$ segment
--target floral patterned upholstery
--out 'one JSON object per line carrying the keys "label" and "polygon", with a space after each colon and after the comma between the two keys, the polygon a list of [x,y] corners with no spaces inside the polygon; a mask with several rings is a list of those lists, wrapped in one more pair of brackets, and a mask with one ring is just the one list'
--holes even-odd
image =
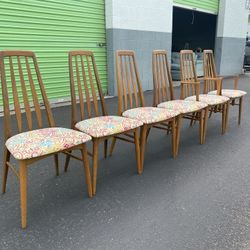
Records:
{"label": "floral patterned upholstery", "polygon": [[132,129],[139,127],[143,125],[140,121],[119,116],[99,116],[101,117],[96,117],[88,119],[82,121],[77,123],[75,126],[77,129],[90,135],[95,138],[107,136],[116,134],[131,130]]}
{"label": "floral patterned upholstery", "polygon": [[[226,89],[222,89],[222,96],[225,96],[229,98],[238,98],[243,96],[247,94],[247,92],[240,90]],[[207,94],[213,95],[217,94],[217,93],[216,89],[215,91],[212,91]]]}
{"label": "floral patterned upholstery", "polygon": [[13,136],[6,141],[6,146],[11,153],[16,159],[20,160],[29,159],[58,152],[81,144],[91,140],[91,138],[89,135],[70,129],[64,128],[55,127],[49,128],[39,129],[21,133]]}
{"label": "floral patterned upholstery", "polygon": [[188,113],[194,112],[202,109],[208,106],[206,103],[202,102],[193,101],[181,100],[173,100],[165,102],[159,104],[158,107],[161,108],[165,108],[169,110],[179,111],[179,112],[183,114]]}
{"label": "floral patterned upholstery", "polygon": [[[209,105],[217,105],[222,104],[230,100],[229,99],[229,98],[224,96],[216,95],[200,94],[199,97],[199,101],[202,102],[203,102]],[[184,100],[196,100],[196,96],[189,96],[191,97],[188,97]]]}
{"label": "floral patterned upholstery", "polygon": [[122,115],[130,118],[137,119],[145,124],[149,124],[164,121],[170,119],[179,115],[180,113],[179,111],[171,110],[166,110],[161,108],[151,107],[139,107],[141,108],[136,108],[125,111]]}

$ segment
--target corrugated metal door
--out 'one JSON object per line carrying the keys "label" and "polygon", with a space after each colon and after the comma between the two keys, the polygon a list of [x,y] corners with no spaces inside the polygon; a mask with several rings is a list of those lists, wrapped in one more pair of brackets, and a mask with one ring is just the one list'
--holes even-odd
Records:
{"label": "corrugated metal door", "polygon": [[[107,93],[107,71],[106,48],[98,45],[106,43],[105,28],[105,5],[104,0],[23,0],[0,0],[0,50],[31,50],[35,52],[37,56],[42,76],[49,99],[60,101],[70,96],[68,65],[68,51],[77,49],[92,50],[95,55],[100,76],[104,92]],[[0,105],[2,105],[2,100],[0,100]]]}
{"label": "corrugated metal door", "polygon": [[184,6],[191,8],[196,8],[199,10],[207,12],[218,13],[219,7],[219,0],[174,0],[174,5],[176,6],[180,5],[184,7],[186,7]]}

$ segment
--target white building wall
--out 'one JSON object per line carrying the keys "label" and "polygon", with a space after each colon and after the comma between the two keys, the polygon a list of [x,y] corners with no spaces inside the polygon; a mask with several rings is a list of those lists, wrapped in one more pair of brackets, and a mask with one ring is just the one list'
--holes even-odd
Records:
{"label": "white building wall", "polygon": [[220,37],[246,38],[246,36],[248,21],[249,9],[248,11],[245,7],[246,0],[220,0],[220,10],[218,18],[217,36]]}
{"label": "white building wall", "polygon": [[138,63],[140,76],[142,83],[143,90],[153,89],[151,63],[151,56],[154,49],[166,49],[170,55],[171,50],[172,36],[172,24],[173,0],[123,0],[106,0],[106,17],[107,39],[108,63],[109,89],[109,93],[112,95],[117,95],[115,73],[115,50],[128,49],[136,51],[136,58]]}
{"label": "white building wall", "polygon": [[173,0],[125,0],[106,0],[106,27],[108,28],[125,29],[145,31],[168,32],[172,33],[172,16]]}
{"label": "white building wall", "polygon": [[247,33],[248,15],[249,11],[245,7],[246,0],[220,0],[220,5],[218,18],[217,29],[216,46],[215,50],[217,67],[219,72],[226,75],[230,74],[241,73],[242,68],[243,64],[245,47],[245,42]]}

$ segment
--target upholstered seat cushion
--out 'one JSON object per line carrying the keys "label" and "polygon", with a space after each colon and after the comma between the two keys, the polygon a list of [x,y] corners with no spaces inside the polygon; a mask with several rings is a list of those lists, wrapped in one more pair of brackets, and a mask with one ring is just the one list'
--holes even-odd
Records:
{"label": "upholstered seat cushion", "polygon": [[[217,105],[222,104],[230,100],[229,99],[229,98],[224,96],[216,95],[201,94],[200,96],[199,94],[199,101],[202,102],[203,102],[209,105]],[[191,96],[189,97],[188,97],[184,100],[194,100],[192,101],[196,100],[196,96]]]}
{"label": "upholstered seat cushion", "polygon": [[143,125],[140,121],[119,116],[99,116],[101,117],[96,117],[88,119],[82,121],[77,123],[75,126],[77,129],[90,135],[93,137],[97,138],[117,134],[134,129]]}
{"label": "upholstered seat cushion", "polygon": [[51,128],[47,128],[39,129],[21,133],[13,136],[6,141],[6,146],[11,153],[15,158],[20,160],[29,159],[58,152],[81,144],[91,140],[91,137],[88,135],[71,129],[56,127]]}
{"label": "upholstered seat cushion", "polygon": [[163,121],[170,119],[179,115],[180,113],[179,111],[171,110],[166,110],[161,108],[151,107],[138,107],[140,108],[136,108],[125,111],[122,115],[125,117],[134,118],[132,119],[137,119],[145,124],[150,124]]}
{"label": "upholstered seat cushion", "polygon": [[[229,98],[238,98],[243,96],[247,94],[247,92],[240,90],[226,89],[222,89],[222,96],[225,96]],[[213,95],[217,94],[217,93],[216,89],[215,91],[212,91],[207,94],[209,94]]]}
{"label": "upholstered seat cushion", "polygon": [[161,108],[165,108],[165,109],[177,111],[183,114],[188,113],[194,112],[202,109],[208,106],[206,103],[202,102],[193,101],[181,100],[172,100],[170,101],[164,102],[159,104],[158,107]]}

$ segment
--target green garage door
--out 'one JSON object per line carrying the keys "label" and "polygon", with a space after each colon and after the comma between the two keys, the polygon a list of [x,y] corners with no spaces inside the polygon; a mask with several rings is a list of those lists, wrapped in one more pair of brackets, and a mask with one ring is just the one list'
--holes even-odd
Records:
{"label": "green garage door", "polygon": [[174,5],[176,6],[180,5],[180,7],[196,8],[198,10],[204,11],[207,12],[218,13],[219,7],[219,0],[174,0]]}
{"label": "green garage door", "polygon": [[[106,43],[105,30],[105,7],[104,0],[7,0],[0,0],[0,50],[31,50],[36,53],[40,67],[40,69],[47,93],[50,100],[60,101],[67,100],[70,95],[68,67],[68,51],[80,49],[93,51],[95,55],[104,92],[107,93],[107,75],[106,48],[101,45]],[[0,105],[2,105],[2,99],[0,99]]]}

